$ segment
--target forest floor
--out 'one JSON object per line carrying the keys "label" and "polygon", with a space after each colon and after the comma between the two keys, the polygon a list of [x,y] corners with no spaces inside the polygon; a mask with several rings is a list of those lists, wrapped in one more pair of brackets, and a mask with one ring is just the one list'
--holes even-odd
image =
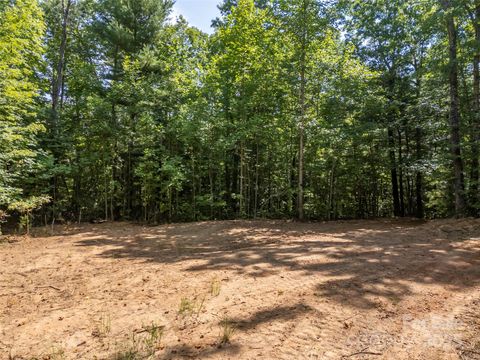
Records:
{"label": "forest floor", "polygon": [[331,359],[480,359],[480,219],[424,221],[406,220],[358,221],[323,223],[299,223],[283,221],[238,221],[208,222],[150,227],[124,223],[87,224],[55,228],[53,236],[45,229],[36,229],[36,237],[5,240],[0,246],[0,359]]}

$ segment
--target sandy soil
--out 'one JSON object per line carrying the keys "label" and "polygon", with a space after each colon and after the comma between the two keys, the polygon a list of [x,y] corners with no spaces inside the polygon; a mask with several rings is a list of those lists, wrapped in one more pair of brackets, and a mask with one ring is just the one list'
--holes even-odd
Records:
{"label": "sandy soil", "polygon": [[418,222],[417,221],[365,221],[303,224],[278,221],[249,221],[211,222],[150,227],[121,223],[56,228],[56,236],[46,235],[0,244],[0,359],[131,359],[135,358],[176,359],[480,359],[480,220]]}

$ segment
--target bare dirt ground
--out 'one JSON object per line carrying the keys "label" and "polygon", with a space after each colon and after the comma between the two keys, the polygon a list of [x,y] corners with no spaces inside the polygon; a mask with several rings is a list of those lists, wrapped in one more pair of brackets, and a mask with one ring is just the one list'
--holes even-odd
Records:
{"label": "bare dirt ground", "polygon": [[184,359],[480,359],[480,220],[404,221],[363,221],[303,224],[279,221],[245,221],[211,222],[150,227],[121,223],[56,227],[54,236],[46,235],[0,244],[0,359],[7,359]]}

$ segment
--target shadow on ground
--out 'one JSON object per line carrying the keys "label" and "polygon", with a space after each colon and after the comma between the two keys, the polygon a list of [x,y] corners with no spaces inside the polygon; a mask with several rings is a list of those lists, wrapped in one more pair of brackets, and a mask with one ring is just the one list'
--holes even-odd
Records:
{"label": "shadow on ground", "polygon": [[[107,224],[83,235],[84,240],[78,241],[77,246],[99,248],[98,256],[106,258],[117,258],[165,264],[181,264],[183,271],[194,273],[211,270],[225,270],[241,276],[250,276],[255,278],[272,277],[271,282],[285,274],[299,274],[305,281],[305,288],[312,288],[317,296],[342,305],[362,309],[370,309],[376,306],[372,298],[383,299],[396,305],[412,294],[412,286],[436,284],[449,289],[453,292],[480,285],[480,221],[476,220],[422,222],[405,220],[386,221],[360,221],[332,223],[297,223],[278,221],[252,221],[214,222],[154,227],[146,227],[126,225],[123,231],[112,231],[112,227],[122,227],[117,224]],[[293,309],[285,309],[281,306],[261,311],[246,319],[233,319],[240,330],[248,330],[263,322],[290,320],[311,310],[307,304]],[[179,347],[172,350],[179,353],[191,352],[195,350]]]}
{"label": "shadow on ground", "polygon": [[[93,246],[103,248],[98,256],[109,258],[120,258],[162,263],[187,263],[186,271],[229,270],[243,275],[257,277],[274,275],[285,271],[300,272],[313,277],[318,274],[333,279],[317,285],[318,292],[341,303],[344,297],[359,299],[355,306],[366,307],[372,304],[364,297],[370,293],[399,301],[409,293],[407,282],[444,284],[453,290],[478,285],[480,281],[480,220],[454,222],[378,221],[304,224],[276,221],[228,222],[215,222],[153,227],[127,226],[123,234],[111,234],[110,225],[97,227],[90,237],[77,243],[78,246]],[[477,246],[463,244],[472,239],[479,239]],[[192,266],[191,260],[196,260]]]}

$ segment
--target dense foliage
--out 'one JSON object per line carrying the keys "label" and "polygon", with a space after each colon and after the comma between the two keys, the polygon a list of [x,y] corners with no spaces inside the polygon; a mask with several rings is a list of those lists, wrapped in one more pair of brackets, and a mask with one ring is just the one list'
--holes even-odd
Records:
{"label": "dense foliage", "polygon": [[0,222],[8,214],[27,222],[81,221],[94,218],[137,220],[155,222],[258,217],[328,219],[398,216],[434,217],[479,215],[480,208],[480,0],[371,1],[351,0],[226,0],[219,6],[222,16],[214,20],[215,32],[210,36],[190,26],[183,18],[171,19],[173,0],[0,0]]}

